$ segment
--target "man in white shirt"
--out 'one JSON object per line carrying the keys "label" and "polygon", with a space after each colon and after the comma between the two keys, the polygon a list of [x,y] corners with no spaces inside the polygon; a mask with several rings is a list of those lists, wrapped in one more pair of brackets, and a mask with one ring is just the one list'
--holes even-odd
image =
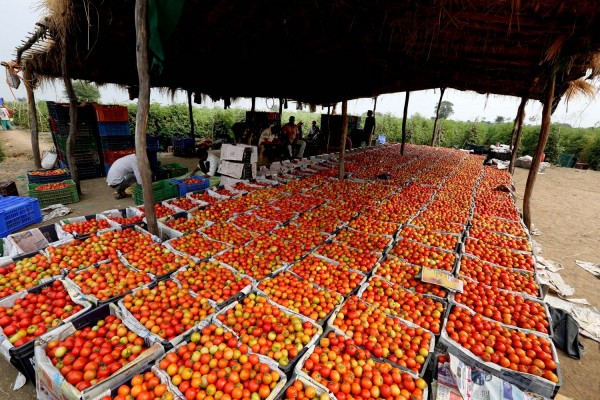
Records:
{"label": "man in white shirt", "polygon": [[138,169],[136,156],[134,153],[129,155],[125,156],[118,159],[112,164],[108,172],[106,180],[108,184],[111,188],[116,189],[117,194],[116,199],[121,199],[130,196],[124,191],[135,182],[141,185],[142,181],[139,169]]}
{"label": "man in white shirt", "polygon": [[216,176],[218,174],[217,171],[220,165],[221,161],[219,157],[213,153],[209,153],[206,149],[198,149],[197,153],[199,160],[198,166],[192,171],[192,175],[193,175],[200,170],[204,173],[204,176],[208,178]]}

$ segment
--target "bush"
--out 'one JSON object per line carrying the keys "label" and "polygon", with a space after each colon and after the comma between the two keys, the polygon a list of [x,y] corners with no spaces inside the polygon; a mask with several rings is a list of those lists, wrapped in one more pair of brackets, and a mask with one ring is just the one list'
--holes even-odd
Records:
{"label": "bush", "polygon": [[[577,155],[582,162],[588,162],[595,169],[600,169],[600,128],[573,128],[565,124],[552,124],[545,152],[547,161],[556,162],[563,152]],[[467,143],[491,145],[498,142],[508,144],[513,126],[512,122],[494,124],[489,122],[441,120],[441,145],[447,147],[463,148]],[[190,124],[187,104],[163,105],[151,103],[148,119],[148,133],[159,137],[164,149],[170,145],[173,137],[189,136]],[[222,109],[199,107],[193,107],[194,128],[197,137],[207,137],[213,139],[227,137],[233,139],[231,127],[235,122],[245,122],[246,110],[238,108]],[[407,142],[420,145],[430,145],[433,129],[433,120],[416,113],[407,120]],[[389,113],[383,114],[377,113],[375,136],[382,134],[388,137],[388,141],[401,141],[402,119]],[[525,125],[519,155],[533,155],[537,144],[540,126]],[[283,110],[282,123],[286,123],[291,115],[304,122],[304,135],[309,130],[311,120],[316,120],[320,126],[321,113],[313,113],[300,110]],[[15,125],[24,129],[29,129],[28,107],[26,102],[7,102],[7,106],[15,111],[13,118]],[[38,120],[40,132],[49,131],[47,106],[45,100],[37,103],[39,116]],[[131,103],[128,107],[132,133],[134,133],[137,105]],[[361,115],[360,129],[364,123],[365,115]]]}

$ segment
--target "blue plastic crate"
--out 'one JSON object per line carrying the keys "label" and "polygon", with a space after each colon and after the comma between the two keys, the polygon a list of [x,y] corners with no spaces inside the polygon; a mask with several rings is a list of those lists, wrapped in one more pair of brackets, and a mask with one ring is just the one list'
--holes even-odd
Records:
{"label": "blue plastic crate", "polygon": [[130,127],[129,122],[98,122],[98,131],[100,136],[122,136],[130,134]]}
{"label": "blue plastic crate", "polygon": [[191,138],[173,138],[172,140],[173,148],[173,152],[174,156],[187,157],[192,157],[195,153],[195,140]]}
{"label": "blue plastic crate", "polygon": [[153,136],[147,135],[146,140],[146,146],[147,150],[152,151],[157,151],[160,149],[160,145],[159,138],[155,136]]}
{"label": "blue plastic crate", "polygon": [[169,180],[177,185],[178,189],[179,196],[185,196],[186,193],[199,191],[200,190],[209,188],[210,180],[208,179],[197,177],[192,177],[198,179],[202,179],[202,182],[197,184],[187,184],[183,182],[186,178],[179,179],[173,178]]}
{"label": "blue plastic crate", "polygon": [[40,204],[37,198],[18,197],[14,196],[0,197],[0,237],[4,237],[21,228],[33,224],[38,223],[42,221],[42,216]]}
{"label": "blue plastic crate", "polygon": [[105,163],[104,166],[105,174],[108,175],[108,172],[111,166],[111,164]]}
{"label": "blue plastic crate", "polygon": [[122,136],[105,136],[100,138],[101,142],[102,150],[122,150],[131,148],[135,146],[135,136],[127,134]]}
{"label": "blue plastic crate", "polygon": [[154,168],[158,167],[158,160],[157,151],[147,150],[147,154],[149,162],[151,169],[156,169]]}

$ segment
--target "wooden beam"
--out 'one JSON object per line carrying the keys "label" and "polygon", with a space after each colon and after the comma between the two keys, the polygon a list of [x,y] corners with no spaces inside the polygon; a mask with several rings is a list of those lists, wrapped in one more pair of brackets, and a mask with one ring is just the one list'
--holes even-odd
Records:
{"label": "wooden beam", "polygon": [[32,150],[34,162],[36,169],[41,169],[41,161],[39,145],[38,126],[37,110],[35,101],[34,88],[32,82],[32,76],[30,70],[26,68],[23,72],[24,84],[27,92],[30,124],[31,136]]}
{"label": "wooden beam", "polygon": [[549,134],[551,121],[551,111],[555,88],[556,78],[556,67],[552,67],[549,76],[549,81],[546,88],[542,114],[542,121],[540,131],[540,137],[534,154],[529,172],[523,199],[523,215],[525,224],[530,231],[532,227],[531,212],[531,197],[535,183],[538,174],[542,156],[546,146]]}
{"label": "wooden beam", "polygon": [[436,111],[436,114],[433,127],[433,131],[432,135],[431,144],[432,148],[434,146],[436,138],[436,134],[437,122],[439,118],[440,107],[445,90],[445,88],[441,88],[440,96],[438,104]]}
{"label": "wooden beam", "polygon": [[283,126],[284,125],[282,120],[283,104],[283,98],[279,98],[279,119],[281,122],[281,126]]}
{"label": "wooden beam", "polygon": [[158,235],[158,228],[154,205],[154,197],[151,174],[150,165],[147,154],[146,135],[150,102],[150,80],[149,76],[147,43],[148,39],[147,28],[147,0],[136,0],[135,5],[136,49],[136,56],[139,85],[139,90],[138,103],[136,115],[135,138],[137,164],[142,181],[142,187],[144,202],[144,206],[148,229],[150,233]]}
{"label": "wooden beam", "polygon": [[328,106],[327,109],[327,135],[326,152],[329,153],[330,138],[331,126],[331,117],[330,119],[331,113],[331,106]]}
{"label": "wooden beam", "polygon": [[402,128],[402,134],[401,151],[401,155],[404,155],[406,136],[406,130],[407,114],[409,101],[410,91],[407,91],[405,95],[405,101],[403,113]]}
{"label": "wooden beam", "polygon": [[76,95],[74,91],[69,73],[66,37],[63,37],[62,44],[61,70],[66,92],[69,98],[70,108],[70,124],[66,147],[67,157],[67,162],[72,180],[75,182],[78,194],[81,194],[81,190],[76,162],[74,155],[75,142],[77,137],[77,109],[78,103]]}
{"label": "wooden beam", "polygon": [[342,105],[342,133],[340,141],[339,166],[338,178],[343,180],[344,176],[346,141],[348,128],[347,125],[348,120],[347,109],[347,100],[343,100]]}
{"label": "wooden beam", "polygon": [[187,92],[188,104],[188,111],[190,122],[190,136],[193,140],[195,137],[195,129],[193,116],[192,99],[192,93],[189,89]]}
{"label": "wooden beam", "polygon": [[522,136],[522,131],[523,123],[525,115],[525,106],[528,100],[527,97],[522,97],[515,120],[513,128],[513,132],[511,135],[511,143],[512,151],[511,158],[509,166],[509,171],[511,175],[514,173],[515,163],[520,145]]}

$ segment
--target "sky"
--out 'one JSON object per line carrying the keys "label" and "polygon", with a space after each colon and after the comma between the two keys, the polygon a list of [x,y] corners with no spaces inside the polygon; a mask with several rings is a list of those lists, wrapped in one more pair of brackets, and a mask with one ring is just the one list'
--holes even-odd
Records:
{"label": "sky", "polygon": [[[514,120],[520,100],[514,97],[491,95],[487,96],[476,93],[447,89],[443,99],[452,102],[454,113],[449,119],[467,121],[495,121],[499,115],[508,120]],[[4,14],[0,26],[0,61],[15,60],[15,50],[29,35],[35,28],[35,24],[42,15],[38,8],[39,0],[0,0],[0,9],[10,12]],[[600,102],[597,98],[591,101],[586,98],[577,98],[568,103],[562,100],[552,117],[553,122],[567,123],[575,127],[587,127],[600,125]],[[418,113],[426,117],[432,117],[439,98],[439,90],[427,90],[416,92],[411,92],[408,111],[409,116]],[[376,113],[390,113],[398,117],[402,117],[405,93],[397,93],[378,96]],[[36,90],[36,100],[65,101],[62,81],[53,83],[47,83]],[[102,104],[118,103],[123,104],[130,102],[126,91],[114,85],[108,85],[100,88]],[[348,113],[352,115],[361,115],[373,108],[373,98],[348,100]],[[7,83],[4,71],[0,80],[0,96],[9,101],[27,96],[22,84],[19,89],[11,91]],[[176,103],[187,103],[187,97],[183,92],[176,94],[175,98],[160,93],[156,90],[151,90],[151,101],[166,105]],[[542,104],[537,101],[530,101],[526,108],[525,124],[539,124],[541,120]],[[256,110],[267,110],[273,103],[273,99],[256,99]],[[251,105],[250,99],[240,99],[231,106],[235,108],[250,109]],[[223,101],[214,103],[209,100],[202,106],[223,108]],[[341,103],[335,111],[341,114]],[[296,105],[292,103],[289,109],[294,110]],[[327,112],[319,107],[316,112]]]}

